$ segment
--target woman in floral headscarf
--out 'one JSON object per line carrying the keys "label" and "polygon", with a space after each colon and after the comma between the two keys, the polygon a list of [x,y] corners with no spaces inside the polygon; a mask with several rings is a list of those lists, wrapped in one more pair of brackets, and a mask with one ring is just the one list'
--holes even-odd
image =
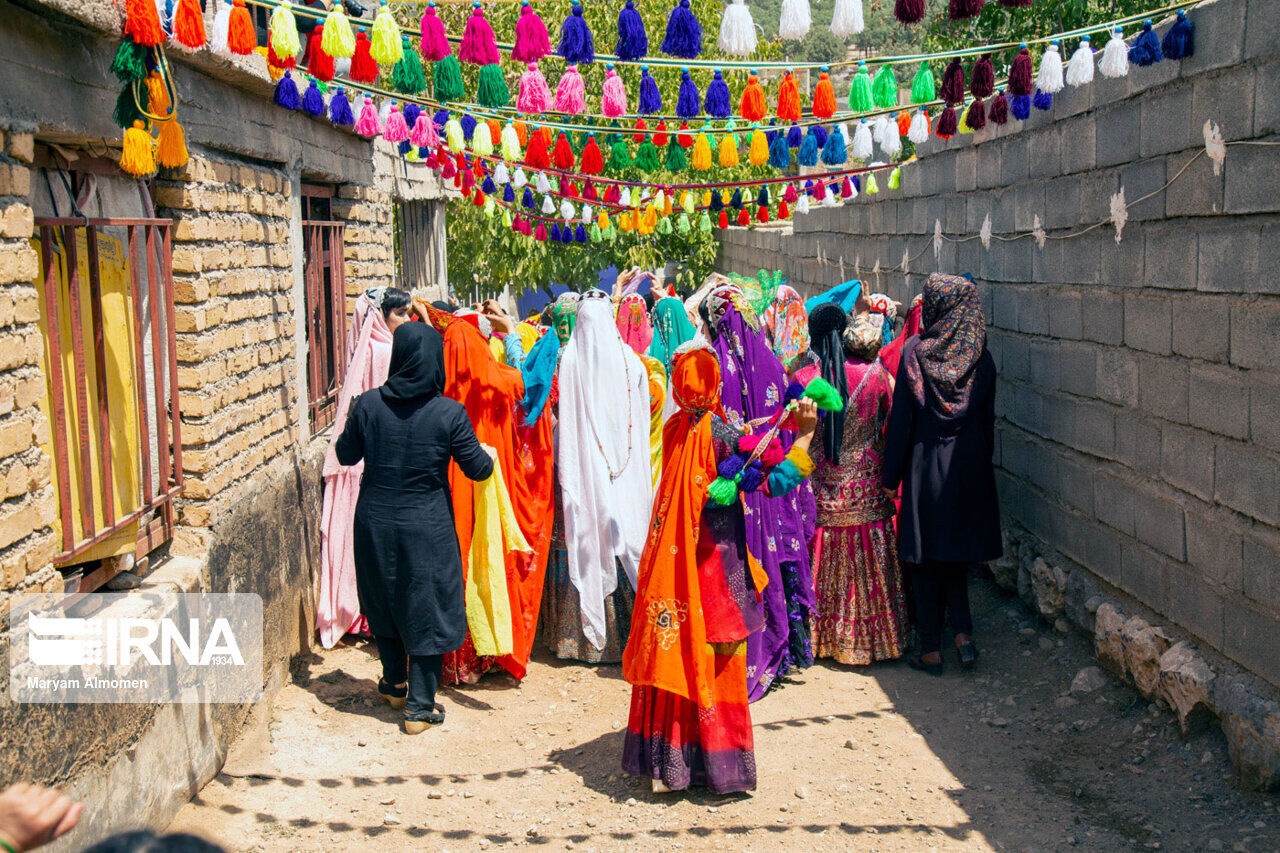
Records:
{"label": "woman in floral headscarf", "polygon": [[666,398],[667,378],[666,367],[662,362],[650,355],[649,350],[654,339],[654,332],[645,298],[638,293],[627,293],[618,303],[616,318],[617,327],[622,340],[634,350],[644,363],[648,375],[650,396],[650,445],[653,482],[656,487],[661,471],[662,449],[661,441],[664,405]]}
{"label": "woman in floral headscarf", "polygon": [[797,291],[789,285],[783,283],[777,289],[774,299],[761,317],[761,324],[771,339],[774,351],[784,366],[788,366],[801,354],[809,348],[808,316],[805,310],[804,303]]}
{"label": "woman in floral headscarf", "polygon": [[993,465],[996,367],[985,346],[985,320],[980,296],[974,282],[964,277],[934,273],[924,287],[921,315],[922,333],[906,342],[902,354],[888,427],[882,483],[891,492],[901,486],[901,513],[898,530],[900,560],[911,565],[920,640],[920,652],[911,659],[912,666],[941,675],[942,612],[949,614],[961,666],[970,668],[977,658],[967,594],[968,566],[996,559],[1003,553]]}

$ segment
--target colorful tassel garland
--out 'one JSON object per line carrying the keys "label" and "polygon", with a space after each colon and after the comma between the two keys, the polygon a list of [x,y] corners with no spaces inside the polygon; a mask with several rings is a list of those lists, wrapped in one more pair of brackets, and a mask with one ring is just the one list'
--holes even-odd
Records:
{"label": "colorful tassel garland", "polygon": [[[147,47],[152,47],[163,44],[165,37],[156,4],[151,0],[127,0],[125,7],[125,19],[124,36],[137,44]],[[148,174],[155,170],[153,166],[145,172],[133,174]]]}
{"label": "colorful tassel garland", "polygon": [[573,0],[571,13],[562,24],[558,49],[558,54],[571,64],[588,64],[594,61],[594,43],[593,36],[583,16],[583,10],[578,0]]}
{"label": "colorful tassel garland", "polygon": [[965,95],[965,79],[963,67],[960,59],[956,57],[949,62],[944,72],[940,91],[940,95],[943,101],[948,104],[957,104],[963,102]]}
{"label": "colorful tassel garland", "polygon": [[976,98],[986,98],[991,96],[994,90],[994,69],[990,54],[983,54],[975,63],[971,77],[970,86],[970,92]]}
{"label": "colorful tassel garland", "polygon": [[[203,16],[198,0],[178,0],[173,13],[172,31],[175,41],[187,48],[194,50],[204,46],[207,40]],[[294,56],[297,51],[297,28],[293,26]],[[181,149],[183,155],[182,162],[186,162],[185,142]],[[177,133],[181,134],[181,128],[178,128]]]}
{"label": "colorful tassel garland", "polygon": [[602,113],[607,117],[618,117],[624,115],[627,111],[627,100],[625,86],[622,79],[614,70],[611,64],[607,66],[605,83],[602,92]]}
{"label": "colorful tassel garland", "polygon": [[705,112],[710,116],[723,119],[731,117],[732,109],[730,95],[727,84],[724,80],[721,71],[716,70],[712,80],[708,85],[705,96],[704,104]]}
{"label": "colorful tassel garland", "polygon": [[253,52],[257,48],[256,34],[251,17],[245,5],[243,0],[235,0],[228,23],[227,46],[232,54],[241,55],[247,55]]}
{"label": "colorful tassel garland", "polygon": [[687,68],[682,68],[676,108],[676,114],[682,118],[690,118],[698,116],[701,110],[701,98]]}
{"label": "colorful tassel garland", "polygon": [[664,166],[667,171],[672,172],[678,172],[684,170],[687,166],[687,159],[683,149],[674,138],[667,147],[666,156]]}
{"label": "colorful tassel garland", "polygon": [[769,144],[768,165],[772,168],[779,170],[786,170],[790,165],[790,150],[785,136],[780,134],[775,136]]}
{"label": "colorful tassel garland", "polygon": [[925,12],[925,5],[924,0],[895,0],[894,11],[894,17],[900,22],[906,25],[919,23],[923,19]]}
{"label": "colorful tassel garland", "polygon": [[802,110],[798,84],[791,70],[787,70],[779,87],[776,114],[780,120],[791,122],[800,121]]}
{"label": "colorful tassel garland", "polygon": [[937,98],[935,80],[927,61],[922,61],[913,80],[911,91],[911,103],[918,105],[930,103]]}
{"label": "colorful tassel garland", "polygon": [[122,170],[137,177],[149,175],[155,172],[156,168],[151,136],[146,132],[144,121],[136,121],[124,133],[122,153],[119,164]]}
{"label": "colorful tassel garland", "polygon": [[479,73],[477,99],[482,106],[493,108],[502,108],[508,106],[510,102],[510,93],[500,65],[496,63],[482,66]]}
{"label": "colorful tassel garland", "polygon": [[739,106],[739,114],[749,122],[761,121],[767,113],[767,107],[763,91],[759,83],[756,72],[752,70],[742,94]]}
{"label": "colorful tassel garland", "polygon": [[459,58],[463,61],[483,67],[492,64],[497,64],[500,59],[493,30],[486,18],[478,0],[473,3],[473,11],[467,20],[459,50]]}
{"label": "colorful tassel garland", "polygon": [[380,0],[379,9],[376,15],[372,31],[372,56],[379,65],[385,67],[393,67],[403,58],[404,52],[401,31],[385,0]]}
{"label": "colorful tassel garland", "polygon": [[456,56],[450,54],[434,64],[434,94],[436,99],[442,102],[455,101],[461,99],[465,93],[461,76],[461,69]]}
{"label": "colorful tassel garland", "polygon": [[1143,25],[1143,29],[1129,49],[1128,58],[1131,63],[1143,67],[1158,63],[1162,58],[1160,40],[1154,31],[1152,22],[1148,19]]}
{"label": "colorful tassel garland", "polygon": [[1194,24],[1187,16],[1185,10],[1178,10],[1174,23],[1166,33],[1160,46],[1166,59],[1180,60],[1194,55]]}
{"label": "colorful tassel garland", "polygon": [[288,110],[296,110],[300,105],[300,99],[296,84],[292,78],[289,71],[285,71],[282,77],[276,84],[273,95],[273,104]]}
{"label": "colorful tassel garland", "polygon": [[841,130],[837,128],[830,133],[821,153],[821,159],[824,164],[830,166],[838,166],[844,164],[847,160],[847,151],[844,136]]}
{"label": "colorful tassel garland", "polygon": [[544,22],[533,8],[529,0],[524,0],[515,31],[515,40],[511,53],[512,60],[526,63],[537,62],[551,51],[548,32]]}
{"label": "colorful tassel garland", "polygon": [[782,40],[791,41],[801,40],[807,35],[812,23],[809,0],[783,0],[781,7],[778,34]]}
{"label": "colorful tassel garland", "polygon": [[980,14],[985,5],[985,0],[950,0],[948,11],[949,20],[955,21],[964,20],[975,17]]}
{"label": "colorful tassel garland", "polygon": [[1014,96],[1031,95],[1033,90],[1032,60],[1026,44],[1022,44],[1012,63],[1007,85],[1009,93]]}
{"label": "colorful tassel garland", "polygon": [[725,8],[717,43],[718,48],[727,55],[745,57],[752,55],[758,47],[758,38],[751,14],[744,0],[732,0]]}
{"label": "colorful tassel garland", "polygon": [[328,55],[337,59],[351,58],[354,54],[356,48],[355,35],[343,7],[343,3],[339,2],[333,4],[325,20],[322,31],[323,36],[321,46]]}
{"label": "colorful tassel garland", "polygon": [[907,135],[909,140],[918,147],[928,140],[930,133],[930,126],[928,116],[922,108],[912,117],[909,131]]}
{"label": "colorful tassel garland", "polygon": [[361,30],[355,34],[356,41],[348,75],[354,81],[368,84],[376,82],[379,76],[379,69],[371,54],[371,43],[365,31]]}
{"label": "colorful tassel garland", "polygon": [[660,91],[655,80],[650,74],[647,66],[642,66],[639,96],[638,112],[643,115],[650,115],[660,113],[663,107]]}
{"label": "colorful tassel garland", "polygon": [[301,107],[303,112],[312,117],[321,117],[325,111],[325,105],[324,98],[315,79],[312,78],[301,99]]}
{"label": "colorful tassel garland", "polygon": [[1072,55],[1067,67],[1065,75],[1065,82],[1074,87],[1085,85],[1092,82],[1094,77],[1094,55],[1089,36],[1083,36],[1079,46]]}
{"label": "colorful tassel garland", "polygon": [[1034,87],[1051,95],[1064,89],[1064,73],[1063,64],[1060,52],[1060,43],[1055,39],[1046,49],[1042,56]]}
{"label": "colorful tassel garland", "polygon": [[404,41],[402,45],[402,58],[393,67],[391,77],[392,88],[403,94],[417,94],[425,90],[426,86],[425,74],[418,53],[414,50]]}
{"label": "colorful tassel garland", "polygon": [[695,58],[701,53],[703,36],[701,24],[690,8],[690,0],[678,0],[668,17],[666,32],[661,48],[662,52],[675,57],[689,59]]}
{"label": "colorful tassel garland", "polygon": [[1008,102],[1004,94],[1003,88],[997,92],[988,110],[988,119],[995,125],[1000,126],[1007,123],[1009,116]]}
{"label": "colorful tassel garland", "polygon": [[834,115],[836,108],[834,89],[829,77],[828,71],[825,66],[820,73],[819,80],[815,87],[811,110],[814,117],[820,119],[827,119]]}
{"label": "colorful tassel garland", "polygon": [[517,108],[521,113],[530,114],[544,113],[549,109],[552,103],[552,97],[544,76],[538,67],[537,62],[530,62],[526,71],[522,73],[519,81],[517,103]]}
{"label": "colorful tassel garland", "polygon": [[185,133],[178,121],[174,118],[161,123],[155,153],[156,162],[159,166],[167,168],[180,168],[188,162],[189,155],[185,142]]}
{"label": "colorful tassel garland", "polygon": [[1117,27],[1113,31],[1112,36],[1105,47],[1098,69],[1105,78],[1118,78],[1128,75],[1128,47],[1124,40],[1121,28]]}
{"label": "colorful tassel garland", "polygon": [[734,139],[732,134],[724,134],[719,145],[718,152],[718,161],[720,165],[725,168],[732,168],[738,165],[740,161],[738,147]]}
{"label": "colorful tassel garland", "polygon": [[838,38],[843,40],[862,32],[865,28],[862,0],[835,0],[830,27],[832,33]]}
{"label": "colorful tassel garland", "polygon": [[436,63],[452,53],[443,22],[436,14],[434,2],[430,2],[423,14],[420,25],[421,40],[420,45],[423,60]]}
{"label": "colorful tassel garland", "polygon": [[585,87],[583,79],[576,66],[571,64],[567,66],[559,82],[554,101],[554,109],[559,112],[571,115],[581,114],[585,108]]}
{"label": "colorful tassel garland", "polygon": [[619,59],[631,61],[645,57],[648,52],[648,38],[643,21],[632,0],[627,0],[618,17],[617,26],[617,38],[615,54]]}
{"label": "colorful tassel garland", "polygon": [[748,162],[753,166],[758,166],[763,165],[767,162],[769,153],[768,145],[765,135],[759,127],[753,129],[748,150]]}
{"label": "colorful tassel garland", "polygon": [[851,85],[848,102],[850,110],[856,112],[868,112],[875,108],[872,80],[864,61],[859,61],[858,70],[853,79]]}

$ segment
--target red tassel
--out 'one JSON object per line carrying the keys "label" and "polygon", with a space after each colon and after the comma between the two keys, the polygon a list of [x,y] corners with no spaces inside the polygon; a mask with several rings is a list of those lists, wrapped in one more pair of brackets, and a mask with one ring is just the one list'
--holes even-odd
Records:
{"label": "red tassel", "polygon": [[741,226],[747,226],[750,224],[751,218],[748,211],[745,207],[741,209],[737,218],[737,224]]}
{"label": "red tassel", "polygon": [[476,190],[472,199],[474,206],[481,207],[484,205],[486,198],[483,192],[479,190]]}
{"label": "red tassel", "polygon": [[688,132],[688,122],[686,121],[680,125],[680,131],[677,135],[677,143],[683,148],[687,149],[692,147],[694,143],[694,137]]}
{"label": "red tassel", "polygon": [[566,170],[572,170],[575,164],[575,157],[566,133],[561,132],[556,141],[553,154],[553,161],[557,169]]}
{"label": "red tassel", "polygon": [[193,50],[204,46],[207,40],[202,10],[197,0],[178,0],[173,16],[173,34],[176,41],[180,44]]}
{"label": "red tassel", "polygon": [[155,3],[151,0],[127,0],[124,35],[137,44],[150,47],[162,44],[165,38]]}
{"label": "red tassel", "polygon": [[322,49],[322,26],[316,26],[309,35],[304,59],[309,73],[318,80],[324,82],[331,81],[335,75],[335,63],[333,58]]}
{"label": "red tassel", "polygon": [[[579,192],[575,181],[567,181],[567,190],[566,195],[572,198],[579,198]],[[603,160],[601,156],[601,170],[603,167]]]}
{"label": "red tassel", "polygon": [[294,56],[286,60],[280,59],[275,53],[268,38],[268,46],[267,62],[270,67],[285,70],[295,68],[297,61]]}
{"label": "red tassel", "polygon": [[760,205],[757,214],[757,221],[761,223],[767,223],[769,220],[769,216],[768,207],[765,205]]}
{"label": "red tassel", "polygon": [[251,16],[244,4],[244,0],[235,0],[230,16],[227,42],[229,51],[238,55],[247,55],[253,53],[257,46],[256,35]]}
{"label": "red tassel", "polygon": [[777,107],[776,111],[778,118],[784,121],[793,122],[799,121],[801,117],[801,105],[798,85],[792,72],[788,71],[785,75],[779,89]]}
{"label": "red tassel", "polygon": [[606,191],[604,198],[604,201],[609,204],[617,204],[620,200],[620,191],[617,184],[610,184]]}
{"label": "red tassel", "polygon": [[666,147],[669,142],[665,121],[660,121],[656,127],[652,141],[655,146],[660,149]]}
{"label": "red tassel", "polygon": [[530,134],[529,141],[526,151],[525,164],[536,169],[544,169],[550,167],[551,159],[548,149],[548,139],[549,131],[544,127],[539,127]]}
{"label": "red tassel", "polygon": [[365,30],[358,30],[356,34],[356,45],[354,55],[352,56],[349,75],[352,80],[363,83],[373,83],[378,80],[379,72],[378,66],[371,55],[371,42]]}
{"label": "red tassel", "polygon": [[958,130],[958,117],[955,110],[951,105],[947,105],[942,112],[936,124],[935,132],[938,137],[944,139],[950,139]]}
{"label": "red tassel", "polygon": [[718,225],[721,229],[727,228],[729,223],[726,209],[722,209],[719,214]]}
{"label": "red tassel", "polygon": [[634,142],[641,143],[645,140],[647,128],[645,121],[641,118],[636,121],[634,128],[636,132],[634,133],[632,138]]}
{"label": "red tassel", "polygon": [[778,211],[778,219],[786,219],[790,217],[790,210],[786,200],[779,202]]}
{"label": "red tassel", "polygon": [[584,184],[583,194],[583,198],[588,201],[598,201],[598,195],[594,184],[589,180]]}

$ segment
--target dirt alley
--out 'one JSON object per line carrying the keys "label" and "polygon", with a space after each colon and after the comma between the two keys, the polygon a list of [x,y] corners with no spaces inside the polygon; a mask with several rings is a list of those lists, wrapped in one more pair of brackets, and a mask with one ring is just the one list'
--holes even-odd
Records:
{"label": "dirt alley", "polygon": [[618,767],[630,693],[618,667],[561,663],[538,651],[523,684],[492,674],[476,686],[441,691],[448,715],[445,726],[411,738],[397,726],[398,714],[374,698],[379,667],[370,644],[350,644],[303,659],[270,710],[270,721],[238,742],[226,767],[169,827],[204,835],[235,851],[403,850],[464,851],[526,846],[579,850],[790,850],[941,851],[1280,850],[1280,799],[1234,789],[1224,741],[1216,730],[1183,742],[1174,719],[1110,677],[1094,693],[1068,694],[1075,673],[1092,664],[1087,637],[1059,634],[985,580],[973,582],[976,634],[984,655],[975,674],[961,674],[951,657],[945,677],[934,679],[896,662],[859,670],[822,662],[794,677],[752,707],[760,788],[752,795],[718,796],[704,792],[655,794]]}

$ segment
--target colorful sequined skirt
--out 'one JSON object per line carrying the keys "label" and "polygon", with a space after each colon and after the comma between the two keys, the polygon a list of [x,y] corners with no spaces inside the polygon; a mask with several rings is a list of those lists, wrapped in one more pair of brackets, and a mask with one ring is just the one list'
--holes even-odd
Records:
{"label": "colorful sequined skirt", "polygon": [[843,664],[866,665],[878,660],[896,659],[904,653],[907,630],[906,611],[892,517],[875,522],[846,526],[818,527],[813,542],[813,558],[817,611],[813,624],[813,648],[816,657],[830,657]]}
{"label": "colorful sequined skirt", "polygon": [[598,649],[587,640],[583,632],[578,590],[570,579],[567,551],[553,549],[549,556],[538,627],[542,642],[558,658],[594,663],[620,664],[629,632],[635,595],[630,582],[619,562],[616,590],[605,598],[606,640],[604,649]]}

